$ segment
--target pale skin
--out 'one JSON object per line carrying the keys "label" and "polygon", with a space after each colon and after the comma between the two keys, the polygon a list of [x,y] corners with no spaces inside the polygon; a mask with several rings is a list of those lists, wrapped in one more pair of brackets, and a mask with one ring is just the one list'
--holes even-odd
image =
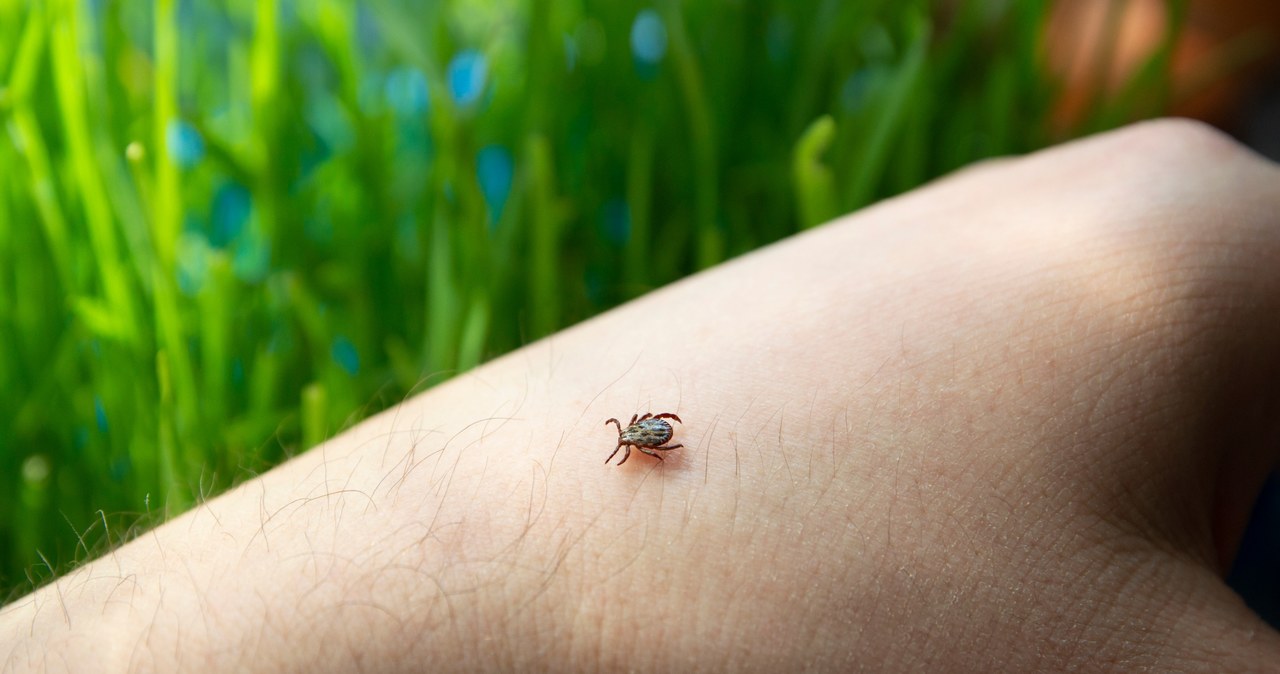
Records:
{"label": "pale skin", "polygon": [[[1023,158],[986,164],[665,288],[430,390],[9,605],[0,614],[2,671],[695,670],[1032,671],[1280,671],[1280,640],[1222,582],[1253,500],[1280,448],[1280,170],[1197,124],[1170,121],[1134,127]],[[663,463],[641,454],[621,467],[601,464],[619,438],[603,419],[669,411],[683,418]]]}

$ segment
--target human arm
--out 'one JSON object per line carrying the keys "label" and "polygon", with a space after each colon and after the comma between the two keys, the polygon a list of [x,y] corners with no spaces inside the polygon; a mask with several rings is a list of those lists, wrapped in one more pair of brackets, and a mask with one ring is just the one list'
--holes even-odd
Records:
{"label": "human arm", "polygon": [[[1184,122],[1160,122],[973,169],[667,287],[438,386],[79,569],[0,611],[5,663],[177,670],[542,669],[922,670],[1139,669],[1220,671],[1280,664],[1280,641],[1220,581],[1256,493],[1280,446],[1280,171],[1214,134]],[[617,438],[602,420],[646,411],[679,413],[676,450],[662,464],[636,454],[621,468],[602,464]]]}

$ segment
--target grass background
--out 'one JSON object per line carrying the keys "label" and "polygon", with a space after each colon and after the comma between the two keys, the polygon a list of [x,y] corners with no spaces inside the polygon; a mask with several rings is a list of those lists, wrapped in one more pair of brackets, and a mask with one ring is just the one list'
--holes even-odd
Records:
{"label": "grass background", "polygon": [[[431,384],[681,276],[898,192],[982,157],[1028,151],[1062,138],[1047,123],[1057,91],[1043,64],[1043,38],[1050,2],[764,0],[756,2],[481,0],[344,2],[336,0],[0,0],[0,599],[25,592],[51,575]],[[1164,74],[1183,3],[1171,2],[1173,20],[1165,39],[1129,84],[1089,105],[1092,115],[1066,135],[1103,128],[1162,111],[1169,91]]]}

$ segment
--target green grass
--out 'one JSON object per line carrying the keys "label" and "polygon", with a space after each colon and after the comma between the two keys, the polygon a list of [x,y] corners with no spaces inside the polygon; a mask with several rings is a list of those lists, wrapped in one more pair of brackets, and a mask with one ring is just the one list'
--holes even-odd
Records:
{"label": "green grass", "polygon": [[[0,598],[12,595],[237,481],[256,474],[408,394],[660,285],[930,179],[981,157],[1028,151],[1052,141],[1046,120],[1055,93],[1040,61],[1047,2],[960,2],[944,12],[923,1],[604,2],[351,2],[0,0],[0,523]],[[1089,130],[1159,110],[1167,45],[1118,97],[1097,101]]]}

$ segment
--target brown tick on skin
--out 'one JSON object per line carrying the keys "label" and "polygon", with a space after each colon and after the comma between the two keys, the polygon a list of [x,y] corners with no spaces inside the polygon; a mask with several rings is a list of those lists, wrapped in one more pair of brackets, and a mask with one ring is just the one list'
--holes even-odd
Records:
{"label": "brown tick on skin", "polygon": [[664,460],[663,456],[650,450],[666,451],[683,447],[682,444],[662,446],[672,438],[673,432],[672,426],[665,419],[673,419],[678,422],[683,423],[678,416],[672,413],[663,413],[655,415],[647,413],[642,417],[634,414],[630,423],[624,428],[617,419],[611,418],[605,421],[605,426],[613,422],[618,428],[618,445],[606,460],[607,464],[625,445],[626,449],[623,457],[617,465],[623,465],[629,457],[632,446],[660,460]]}

